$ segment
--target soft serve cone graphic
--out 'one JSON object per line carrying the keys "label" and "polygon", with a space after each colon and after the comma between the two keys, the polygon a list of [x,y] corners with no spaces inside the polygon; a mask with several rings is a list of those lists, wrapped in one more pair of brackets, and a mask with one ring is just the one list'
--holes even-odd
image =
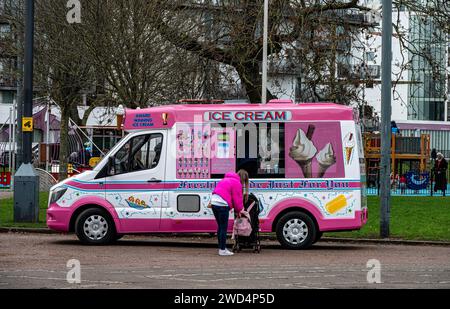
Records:
{"label": "soft serve cone graphic", "polygon": [[318,164],[319,162],[318,178],[323,178],[324,175],[329,168],[330,167],[336,163],[336,157],[331,143],[329,143],[318,153],[317,158]]}
{"label": "soft serve cone graphic", "polygon": [[350,162],[352,156],[353,150],[355,146],[355,141],[353,133],[350,133],[345,140],[344,146],[345,148],[346,163],[347,165],[351,163]]}
{"label": "soft serve cone graphic", "polygon": [[295,160],[302,170],[305,178],[312,178],[312,160],[316,153],[317,153],[317,149],[302,129],[298,129],[296,136],[290,149],[289,156],[294,160]]}

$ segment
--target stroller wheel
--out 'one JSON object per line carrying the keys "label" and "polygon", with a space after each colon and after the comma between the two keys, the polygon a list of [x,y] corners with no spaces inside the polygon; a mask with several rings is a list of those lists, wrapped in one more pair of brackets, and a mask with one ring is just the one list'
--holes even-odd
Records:
{"label": "stroller wheel", "polygon": [[254,253],[260,253],[261,251],[261,246],[258,244],[257,243],[254,247]]}

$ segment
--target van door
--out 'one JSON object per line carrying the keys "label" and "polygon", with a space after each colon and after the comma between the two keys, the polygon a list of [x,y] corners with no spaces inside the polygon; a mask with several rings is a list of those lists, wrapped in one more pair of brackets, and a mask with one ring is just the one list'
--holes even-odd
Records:
{"label": "van door", "polygon": [[165,176],[166,140],[167,132],[162,130],[149,132],[136,135],[131,138],[114,154],[112,159],[114,163],[105,180],[106,199],[115,207],[119,218],[121,222],[121,228],[125,233],[140,232],[155,232],[159,230]]}

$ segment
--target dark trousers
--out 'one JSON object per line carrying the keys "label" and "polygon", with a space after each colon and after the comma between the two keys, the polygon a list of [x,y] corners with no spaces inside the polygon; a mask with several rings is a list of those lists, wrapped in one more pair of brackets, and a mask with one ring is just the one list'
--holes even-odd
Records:
{"label": "dark trousers", "polygon": [[215,218],[218,224],[217,235],[218,239],[219,249],[224,250],[226,249],[227,232],[229,216],[229,207],[225,206],[214,206],[213,204],[212,208]]}

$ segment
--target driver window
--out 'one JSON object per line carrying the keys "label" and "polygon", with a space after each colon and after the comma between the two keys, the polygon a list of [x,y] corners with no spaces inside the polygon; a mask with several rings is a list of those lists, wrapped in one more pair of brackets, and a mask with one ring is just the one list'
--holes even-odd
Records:
{"label": "driver window", "polygon": [[137,136],[129,140],[114,156],[115,160],[114,169],[109,175],[116,175],[126,173],[152,169],[157,167],[160,159],[162,147],[162,142],[163,138],[161,134],[150,134],[144,135]]}

